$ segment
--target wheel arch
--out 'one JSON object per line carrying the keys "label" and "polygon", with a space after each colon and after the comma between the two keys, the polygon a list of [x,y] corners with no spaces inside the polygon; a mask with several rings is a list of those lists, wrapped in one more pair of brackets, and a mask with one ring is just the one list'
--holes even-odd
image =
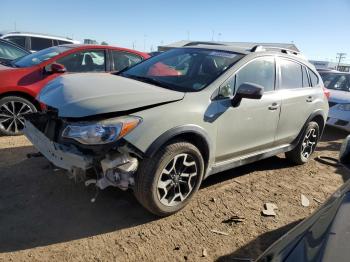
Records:
{"label": "wheel arch", "polygon": [[202,155],[205,163],[205,169],[207,170],[209,162],[212,158],[213,150],[213,145],[209,136],[203,128],[196,125],[185,125],[173,128],[167,131],[158,137],[148,148],[145,153],[145,157],[152,158],[158,150],[163,146],[167,144],[172,141],[179,139],[186,141],[193,144],[198,148]]}
{"label": "wheel arch", "polygon": [[32,103],[37,109],[37,110],[41,110],[40,103],[31,95],[25,92],[15,91],[8,91],[10,92],[5,92],[0,94],[0,99],[11,96],[15,96],[20,97],[26,99]]}
{"label": "wheel arch", "polygon": [[310,115],[303,126],[303,127],[299,134],[292,144],[296,146],[299,142],[301,138],[309,123],[313,121],[317,123],[319,126],[320,130],[320,134],[319,138],[321,138],[325,127],[326,120],[324,119],[324,115],[322,110],[316,110]]}

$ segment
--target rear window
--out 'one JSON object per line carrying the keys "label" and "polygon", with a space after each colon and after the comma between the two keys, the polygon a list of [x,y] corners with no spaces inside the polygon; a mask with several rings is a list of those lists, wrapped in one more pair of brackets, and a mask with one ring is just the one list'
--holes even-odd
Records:
{"label": "rear window", "polygon": [[307,73],[307,69],[303,66],[302,67],[302,73],[303,87],[308,87],[310,86]]}
{"label": "rear window", "polygon": [[302,69],[301,65],[292,61],[284,59],[280,59],[281,77],[281,88],[284,89],[290,89],[301,88],[303,85]]}
{"label": "rear window", "polygon": [[53,41],[52,39],[42,38],[35,37],[31,37],[31,50],[36,51],[37,51],[53,46]]}

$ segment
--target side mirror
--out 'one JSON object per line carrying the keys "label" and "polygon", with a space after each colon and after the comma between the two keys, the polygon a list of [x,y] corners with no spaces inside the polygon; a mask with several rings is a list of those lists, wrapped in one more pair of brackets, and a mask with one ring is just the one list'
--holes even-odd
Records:
{"label": "side mirror", "polygon": [[45,67],[45,72],[48,73],[53,74],[58,73],[62,73],[66,72],[66,67],[65,69],[64,65],[57,63],[53,63]]}
{"label": "side mirror", "polygon": [[264,91],[264,87],[253,83],[245,82],[238,87],[236,93],[231,101],[232,106],[235,107],[239,106],[240,103],[243,98],[250,99],[261,99],[262,96]]}
{"label": "side mirror", "polygon": [[340,163],[341,163],[350,169],[350,135],[348,135],[346,139],[344,141],[342,145],[340,150],[339,159]]}

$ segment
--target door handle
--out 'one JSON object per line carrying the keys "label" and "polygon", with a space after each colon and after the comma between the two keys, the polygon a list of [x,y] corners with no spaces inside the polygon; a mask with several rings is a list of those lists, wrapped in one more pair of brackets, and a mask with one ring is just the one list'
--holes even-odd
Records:
{"label": "door handle", "polygon": [[267,108],[270,110],[277,110],[279,106],[278,103],[274,103],[272,104]]}
{"label": "door handle", "polygon": [[313,97],[312,96],[308,96],[306,100],[306,102],[312,102],[313,101]]}

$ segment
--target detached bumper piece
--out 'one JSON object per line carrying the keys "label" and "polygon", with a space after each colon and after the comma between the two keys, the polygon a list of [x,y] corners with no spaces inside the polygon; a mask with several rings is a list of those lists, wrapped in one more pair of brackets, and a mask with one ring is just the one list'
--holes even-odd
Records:
{"label": "detached bumper piece", "polygon": [[72,172],[76,167],[85,171],[92,167],[93,159],[88,156],[80,154],[79,151],[63,145],[55,143],[50,140],[30,122],[26,120],[25,125],[23,132],[33,145],[51,162],[56,166],[61,168]]}

